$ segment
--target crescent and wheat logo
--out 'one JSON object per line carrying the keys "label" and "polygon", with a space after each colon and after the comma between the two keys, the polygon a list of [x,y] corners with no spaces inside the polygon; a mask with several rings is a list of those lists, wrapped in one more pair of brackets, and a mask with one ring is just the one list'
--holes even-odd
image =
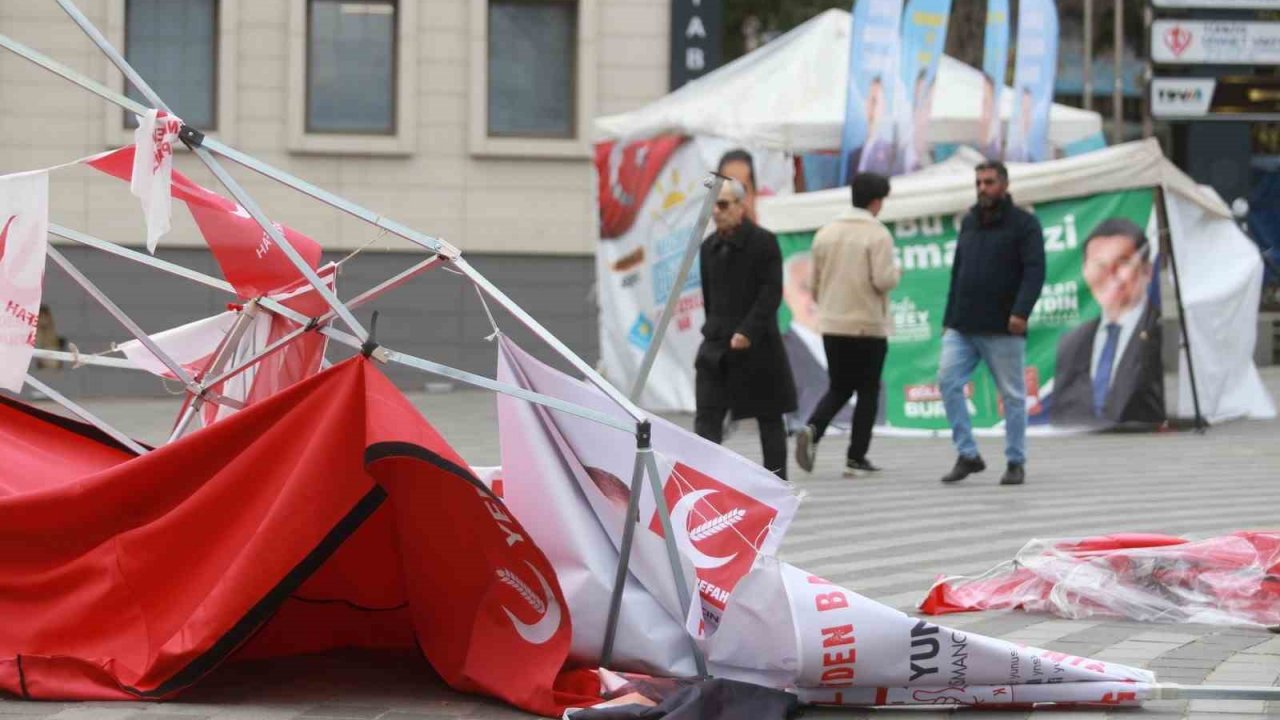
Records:
{"label": "crescent and wheat logo", "polygon": [[503,605],[502,609],[519,635],[527,642],[534,645],[542,645],[549,641],[561,627],[562,610],[549,583],[532,563],[524,562],[536,577],[541,589],[540,595],[511,570],[502,567],[496,571],[499,581],[515,590],[534,612],[540,616],[539,620],[533,623],[526,623],[519,619],[511,610]]}
{"label": "crescent and wheat logo", "polygon": [[17,215],[11,215],[6,221],[2,229],[0,229],[0,260],[3,260],[7,246],[7,236],[12,222],[16,219]]}
{"label": "crescent and wheat logo", "polygon": [[715,490],[703,489],[684,495],[671,510],[672,526],[676,529],[675,538],[678,547],[698,569],[709,569],[718,568],[736,559],[738,552],[725,556],[716,556],[707,554],[698,549],[697,542],[728,530],[741,521],[746,513],[739,507],[722,514],[718,513],[693,528],[689,528],[689,518],[696,503],[705,497],[717,494]]}

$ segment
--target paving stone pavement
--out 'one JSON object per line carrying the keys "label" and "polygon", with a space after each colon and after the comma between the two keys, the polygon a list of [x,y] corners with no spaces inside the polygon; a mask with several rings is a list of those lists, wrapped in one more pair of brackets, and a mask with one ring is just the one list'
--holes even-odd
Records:
{"label": "paving stone pavement", "polygon": [[[999,487],[1000,439],[979,438],[990,469],[953,487],[937,481],[954,458],[946,438],[876,438],[870,455],[887,469],[873,478],[841,479],[842,440],[833,437],[822,446],[816,471],[809,476],[792,467],[792,478],[806,498],[781,552],[782,558],[908,613],[939,574],[971,574],[1009,558],[1029,539],[1120,532],[1160,532],[1206,537],[1237,530],[1280,528],[1280,421],[1226,423],[1202,435],[1191,433],[1085,435],[1031,439],[1027,486]],[[277,661],[233,663],[220,668],[175,703],[35,703],[0,699],[0,715],[63,720],[424,720],[428,718],[518,719],[529,716],[491,701],[457,694],[445,687],[420,657],[347,652]],[[1057,650],[1150,668],[1164,681],[1191,684],[1280,685],[1280,637],[1261,630],[1197,625],[1156,625],[1106,618],[1071,620],[1017,612],[987,612],[941,617],[945,625]],[[497,464],[496,412],[491,395],[462,392],[414,395],[414,401],[468,461],[476,465]],[[955,711],[959,718],[1045,718],[1049,720],[1120,718],[1280,718],[1280,704],[1251,701],[1162,701],[1136,709],[1073,711]],[[176,411],[176,401],[105,400],[88,403],[89,409],[143,440],[162,441]],[[951,712],[811,710],[807,716],[825,719],[901,717],[924,720]],[[729,446],[755,459],[760,452],[752,425],[745,423],[727,440]],[[1263,371],[1273,397],[1280,397],[1280,368]]]}

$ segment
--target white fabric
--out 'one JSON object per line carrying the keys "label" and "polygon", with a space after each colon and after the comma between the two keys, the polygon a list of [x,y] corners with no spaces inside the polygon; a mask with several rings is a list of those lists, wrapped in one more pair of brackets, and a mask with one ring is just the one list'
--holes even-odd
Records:
{"label": "white fabric", "polygon": [[[1231,219],[1205,213],[1195,204],[1179,194],[1168,193],[1168,216],[1179,274],[1201,414],[1211,423],[1240,418],[1270,419],[1276,417],[1276,408],[1253,362],[1263,267],[1257,248]],[[1179,352],[1178,416],[1193,417],[1194,409],[1185,352]]]}
{"label": "white fabric", "polygon": [[140,199],[147,227],[147,249],[154,254],[159,238],[170,230],[172,200],[170,195],[173,145],[176,141],[183,122],[176,116],[152,109],[144,116],[139,116],[134,135],[136,145],[130,185],[131,193]]}
{"label": "white fabric", "polygon": [[[1026,204],[1135,188],[1162,186],[1200,207],[1202,211],[1224,218],[1231,218],[1230,210],[1214,192],[1200,186],[1165,158],[1156,140],[1150,139],[1115,146],[1076,156],[1038,163],[1009,163],[1010,188],[1016,203]],[[982,160],[974,151],[964,150],[944,162],[920,172],[891,178],[891,192],[878,217],[883,222],[964,212],[976,202],[972,168]],[[829,222],[850,206],[848,188],[835,188],[783,197],[761,198],[757,207],[760,224],[774,232],[812,231]]]}
{"label": "white fabric", "polygon": [[[150,335],[150,338],[161,351],[193,375],[203,371],[236,322],[239,312],[227,311],[222,313]],[[140,369],[168,379],[177,379],[164,362],[153,354],[141,341],[135,339],[116,345],[119,350]]]}
{"label": "white fabric", "polygon": [[0,179],[0,387],[18,393],[23,386],[34,348],[48,243],[48,175],[46,171],[8,175]]}
{"label": "white fabric", "polygon": [[[646,106],[631,112],[598,118],[595,122],[596,141],[620,138],[639,139],[666,133],[723,137],[739,144],[796,153],[839,149],[844,122],[848,64],[850,15],[845,11],[832,8],[764,46]],[[978,143],[982,72],[945,55],[940,60],[933,98],[929,135],[932,143]],[[1050,142],[1060,148],[1102,132],[1099,113],[1053,104],[1050,115]],[[1011,113],[1013,92],[1004,92],[1000,114],[1006,123]]]}

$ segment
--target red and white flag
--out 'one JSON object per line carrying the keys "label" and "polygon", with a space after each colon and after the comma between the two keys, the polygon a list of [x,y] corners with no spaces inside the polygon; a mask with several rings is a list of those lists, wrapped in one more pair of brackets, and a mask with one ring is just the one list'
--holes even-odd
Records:
{"label": "red and white flag", "polygon": [[21,391],[33,352],[42,292],[42,282],[46,258],[48,223],[48,176],[46,171],[0,176],[0,387],[14,392]]}
{"label": "red and white flag", "polygon": [[139,125],[135,132],[135,143],[138,151],[134,154],[130,186],[131,193],[140,199],[147,226],[147,249],[153,254],[159,238],[171,229],[171,189],[173,145],[177,140],[183,122],[178,117],[152,108],[145,116],[139,116]]}

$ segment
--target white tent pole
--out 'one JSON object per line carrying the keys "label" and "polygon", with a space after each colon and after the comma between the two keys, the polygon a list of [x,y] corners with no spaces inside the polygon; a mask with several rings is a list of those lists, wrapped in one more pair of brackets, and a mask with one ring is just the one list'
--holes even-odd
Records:
{"label": "white tent pole", "polygon": [[644,486],[644,474],[647,469],[638,449],[634,461],[633,471],[619,552],[619,560],[616,568],[614,584],[612,590],[603,643],[601,652],[600,667],[607,668],[612,666],[613,649],[625,586],[629,571],[629,563],[634,536],[639,517],[639,505],[641,494],[637,489]]}
{"label": "white tent pole", "polygon": [[192,394],[191,399],[179,417],[167,441],[172,442],[181,437],[206,400],[205,390],[215,385],[206,381],[207,375],[220,373],[226,363],[234,354],[241,339],[253,320],[257,307],[256,302],[251,301],[243,307],[233,325],[219,345],[209,366],[199,381],[202,392]]}
{"label": "white tent pole", "polygon": [[1209,685],[1193,686],[1170,683],[1161,683],[1153,686],[1151,700],[1195,700],[1200,699],[1280,701],[1280,687],[1272,686],[1243,686]]}
{"label": "white tent pole", "polygon": [[[210,276],[126,247],[91,236],[50,222],[49,234],[157,269],[233,295],[238,295],[233,286],[221,279]],[[307,318],[298,315],[304,323]]]}
{"label": "white tent pole", "polygon": [[40,381],[30,374],[26,374],[25,382],[34,389],[42,393],[85,421],[93,425],[116,441],[139,455],[145,454],[149,451],[138,443],[54,389]]}
{"label": "white tent pole", "polygon": [[56,361],[82,365],[90,365],[147,372],[129,360],[124,358],[105,357],[96,355],[90,355],[36,348],[33,352],[33,358]]}
{"label": "white tent pole", "polygon": [[677,306],[689,272],[701,246],[703,232],[711,216],[712,209],[718,198],[726,177],[715,173],[703,181],[703,186],[709,189],[687,243],[686,248],[657,327],[646,351],[629,396],[630,400],[637,402],[646,385],[648,377]]}
{"label": "white tent pole", "polygon": [[90,280],[84,275],[54,247],[50,245],[47,249],[48,255],[74,280],[78,283],[154,356],[160,361],[181,381],[188,391],[198,395],[199,389],[188,372],[178,363],[158,346],[147,333],[143,330]]}
{"label": "white tent pole", "polygon": [[[271,222],[253,199],[235,179],[231,177],[212,154],[201,146],[203,134],[191,134],[185,125],[179,137],[219,180],[269,237],[282,251],[299,272],[353,332],[363,340],[368,338],[368,333],[336,296],[330,291],[287,239],[280,228]],[[168,106],[71,0],[57,0],[58,4],[138,90],[159,109],[169,111]]]}
{"label": "white tent pole", "polygon": [[[452,259],[453,264],[466,275],[483,291],[514,316],[531,331],[579,371],[594,385],[620,406],[638,422],[644,422],[647,416],[644,412],[577,355],[491,282],[470,265],[464,258],[459,257]],[[636,429],[632,427],[631,432],[636,433]]]}

